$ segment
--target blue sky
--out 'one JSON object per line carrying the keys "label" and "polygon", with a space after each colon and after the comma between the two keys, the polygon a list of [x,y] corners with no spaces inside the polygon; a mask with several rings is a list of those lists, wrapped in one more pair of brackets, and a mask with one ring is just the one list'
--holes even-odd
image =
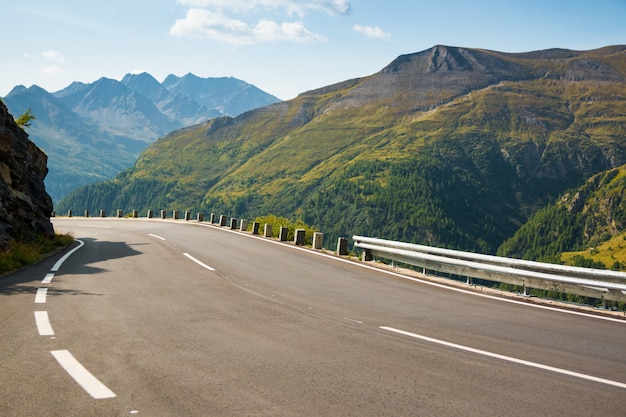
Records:
{"label": "blue sky", "polygon": [[523,52],[556,47],[583,50],[626,43],[626,0],[517,0],[438,0],[108,0],[104,1],[74,0],[2,0],[0,7],[0,37],[4,45],[0,60],[0,96],[6,96],[15,85],[38,85],[50,91],[62,89],[73,81],[92,82],[103,76],[120,80],[126,73],[147,71],[161,82],[169,73],[181,76],[190,72],[203,77],[233,76],[248,82],[282,99],[289,99],[304,91],[377,72],[399,55],[421,51],[438,44],[489,49],[507,52]]}

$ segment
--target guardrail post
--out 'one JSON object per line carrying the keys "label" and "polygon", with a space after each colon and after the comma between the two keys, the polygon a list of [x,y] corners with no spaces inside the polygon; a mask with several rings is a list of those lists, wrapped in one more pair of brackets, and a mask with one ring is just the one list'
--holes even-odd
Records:
{"label": "guardrail post", "polygon": [[54,210],[52,211],[50,216],[52,217],[56,217],[56,213]]}
{"label": "guardrail post", "polygon": [[188,221],[190,220],[190,213],[189,211],[185,211],[185,220]]}
{"label": "guardrail post", "polygon": [[347,244],[348,240],[346,238],[340,237],[338,238],[337,249],[337,255],[341,256],[345,256],[348,255],[348,251]]}
{"label": "guardrail post", "polygon": [[305,241],[305,229],[297,229],[295,230],[294,239],[294,243],[297,245],[303,246]]}
{"label": "guardrail post", "polygon": [[101,208],[100,213],[100,217],[103,217],[101,218],[105,217],[105,210],[102,210]]}
{"label": "guardrail post", "polygon": [[320,232],[314,232],[313,237],[312,245],[314,249],[321,250],[323,247],[323,242],[324,234]]}
{"label": "guardrail post", "polygon": [[287,241],[288,232],[288,228],[283,226],[281,226],[279,232],[279,240],[282,241]]}
{"label": "guardrail post", "polygon": [[246,219],[241,219],[240,224],[240,231],[243,231],[241,232],[247,231],[248,227],[248,220]]}
{"label": "guardrail post", "polygon": [[67,216],[70,217],[72,217],[72,210],[68,210]]}
{"label": "guardrail post", "polygon": [[232,230],[236,229],[237,221],[237,219],[235,218],[231,218],[230,225],[230,229]]}
{"label": "guardrail post", "polygon": [[197,221],[199,222],[203,222],[204,220],[203,213],[199,212],[198,214],[197,212]]}
{"label": "guardrail post", "polygon": [[166,219],[166,210],[161,210],[161,219]]}
{"label": "guardrail post", "polygon": [[147,213],[147,218],[149,218],[149,219],[153,218],[153,210],[148,210]]}
{"label": "guardrail post", "polygon": [[85,210],[84,213],[84,217],[88,218],[90,217],[89,214],[89,210]]}
{"label": "guardrail post", "polygon": [[264,226],[264,237],[272,237],[272,224],[267,224],[267,222]]}
{"label": "guardrail post", "polygon": [[173,218],[174,220],[178,220],[179,218],[179,210],[173,210]]}
{"label": "guardrail post", "polygon": [[373,258],[372,253],[370,249],[364,249],[362,256],[362,261],[372,261]]}
{"label": "guardrail post", "polygon": [[137,218],[138,216],[138,212],[137,210],[133,210],[132,212],[132,216],[133,218]]}
{"label": "guardrail post", "polygon": [[123,210],[119,209],[117,211],[117,217],[120,218],[122,217],[122,211]]}
{"label": "guardrail post", "polygon": [[220,215],[219,221],[219,225],[222,227],[226,226],[227,219],[225,215]]}
{"label": "guardrail post", "polygon": [[252,227],[252,234],[257,235],[259,232],[259,222],[254,221]]}
{"label": "guardrail post", "polygon": [[209,218],[209,222],[212,224],[216,223],[215,222],[215,214],[213,213],[211,213]]}

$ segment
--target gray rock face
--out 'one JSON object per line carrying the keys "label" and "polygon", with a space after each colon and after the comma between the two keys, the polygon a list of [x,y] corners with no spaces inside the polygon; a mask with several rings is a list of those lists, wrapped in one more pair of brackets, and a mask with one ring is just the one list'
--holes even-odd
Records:
{"label": "gray rock face", "polygon": [[47,194],[43,181],[48,171],[47,166],[47,156],[29,140],[25,131],[18,126],[4,104],[0,101],[0,250],[5,248],[11,238],[27,237],[35,234],[54,235],[54,230],[49,218],[53,207],[51,197]]}

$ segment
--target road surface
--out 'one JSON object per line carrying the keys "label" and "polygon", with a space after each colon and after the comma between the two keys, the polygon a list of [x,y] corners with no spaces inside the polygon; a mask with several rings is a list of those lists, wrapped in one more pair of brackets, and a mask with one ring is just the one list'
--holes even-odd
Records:
{"label": "road surface", "polygon": [[497,416],[624,416],[626,412],[626,322],[529,306],[407,279],[312,250],[196,222],[137,219],[56,218],[53,225],[58,232],[70,232],[81,242],[68,257],[61,253],[37,265],[0,279],[0,416]]}

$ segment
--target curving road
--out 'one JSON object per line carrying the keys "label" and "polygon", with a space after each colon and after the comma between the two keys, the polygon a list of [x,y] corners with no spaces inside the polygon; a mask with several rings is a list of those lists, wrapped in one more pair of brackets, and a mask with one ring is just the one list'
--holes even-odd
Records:
{"label": "curving road", "polygon": [[195,222],[153,220],[54,218],[55,230],[72,233],[84,245],[67,257],[60,254],[37,265],[0,279],[0,416],[564,416],[623,416],[626,409],[626,322],[542,308],[487,297],[401,277],[307,249]]}

